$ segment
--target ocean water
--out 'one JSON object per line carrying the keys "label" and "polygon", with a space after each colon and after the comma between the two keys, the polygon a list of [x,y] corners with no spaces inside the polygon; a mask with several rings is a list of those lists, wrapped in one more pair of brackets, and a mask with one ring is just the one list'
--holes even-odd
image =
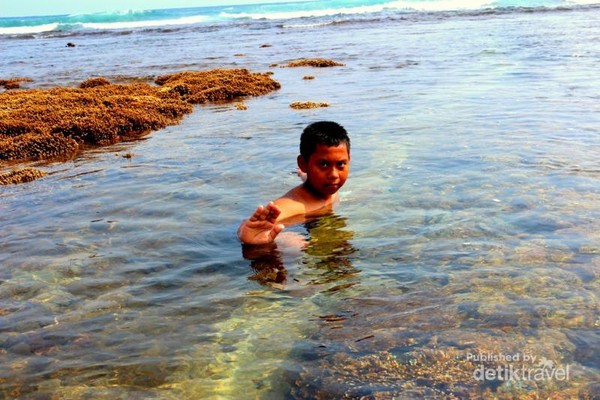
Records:
{"label": "ocean water", "polygon": [[[594,398],[600,395],[600,146],[600,5],[559,1],[444,2],[330,1],[271,5],[126,12],[118,14],[0,19],[0,78],[29,77],[26,87],[73,86],[94,75],[120,83],[185,70],[242,67],[258,72],[272,71],[282,88],[265,96],[245,99],[245,112],[228,103],[199,106],[180,123],[135,141],[87,151],[71,162],[36,165],[51,174],[32,183],[0,188],[0,393],[3,398],[198,399],[423,398]],[[348,129],[352,140],[351,173],[334,213],[289,228],[275,248],[242,248],[235,235],[237,225],[259,204],[277,197],[299,182],[294,169],[299,135],[308,122],[325,119],[338,121]],[[284,68],[289,61],[306,57],[330,58],[346,65],[333,68]],[[288,106],[295,101],[328,102],[328,108],[293,110]]]}

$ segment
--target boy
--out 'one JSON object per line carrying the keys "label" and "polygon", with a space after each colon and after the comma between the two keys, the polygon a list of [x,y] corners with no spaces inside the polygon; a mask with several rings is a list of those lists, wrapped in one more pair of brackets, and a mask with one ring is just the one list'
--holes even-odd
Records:
{"label": "boy", "polygon": [[243,221],[238,229],[238,237],[244,244],[267,244],[273,242],[277,236],[285,227],[283,222],[292,223],[302,221],[306,215],[322,214],[330,210],[338,199],[338,191],[345,183],[349,172],[350,156],[350,140],[345,129],[337,123],[328,121],[314,122],[305,128],[300,138],[300,154],[297,158],[299,173],[303,178],[304,182],[273,202],[269,202],[266,206],[260,205],[249,219]]}

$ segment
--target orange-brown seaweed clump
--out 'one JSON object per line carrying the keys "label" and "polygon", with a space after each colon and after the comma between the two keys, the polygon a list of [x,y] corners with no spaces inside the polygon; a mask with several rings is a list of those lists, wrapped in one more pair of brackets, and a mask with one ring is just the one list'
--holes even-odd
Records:
{"label": "orange-brown seaweed clump", "polygon": [[158,88],[145,84],[132,85],[105,85],[86,89],[66,88],[59,88],[47,90],[30,90],[0,93],[0,160],[20,161],[33,160],[68,159],[74,156],[82,144],[97,145],[108,145],[130,137],[134,137],[178,122],[184,114],[191,112],[191,107],[179,98],[163,98],[159,96]]}
{"label": "orange-brown seaweed clump", "polygon": [[8,173],[0,174],[0,185],[18,184],[21,183],[29,182],[46,175],[46,173],[40,170],[32,168],[24,168],[26,169],[16,170]]}
{"label": "orange-brown seaweed clump", "polygon": [[302,67],[306,66],[315,67],[327,67],[344,66],[344,64],[331,60],[319,58],[313,59],[302,59],[290,62],[286,65],[289,67]]}
{"label": "orange-brown seaweed clump", "polygon": [[329,104],[325,102],[315,102],[310,101],[306,102],[294,102],[289,106],[293,109],[308,109],[324,107],[329,107]]}
{"label": "orange-brown seaweed clump", "polygon": [[110,85],[111,83],[106,78],[100,77],[95,77],[97,78],[92,78],[88,79],[80,84],[79,88],[88,88],[100,86]]}
{"label": "orange-brown seaweed clump", "polygon": [[244,96],[257,96],[266,94],[281,87],[279,83],[271,78],[269,73],[252,73],[245,69],[217,69],[203,72],[184,72],[162,76],[156,79],[156,83],[163,87],[163,91],[175,93],[190,104],[202,104],[208,102],[225,101]]}
{"label": "orange-brown seaweed clump", "polygon": [[33,81],[29,78],[14,78],[10,79],[0,79],[0,86],[4,87],[5,90],[17,89],[20,88],[22,82],[31,82]]}
{"label": "orange-brown seaweed clump", "polygon": [[137,137],[179,122],[184,115],[192,111],[192,104],[230,100],[243,96],[258,96],[279,88],[280,84],[271,78],[268,74],[252,73],[245,69],[217,70],[185,72],[159,77],[156,81],[158,86],[142,83],[123,85],[112,84],[103,78],[93,78],[86,81],[78,88],[58,88],[52,89],[12,91],[0,93],[0,161],[15,161],[69,159],[87,145],[109,145],[119,141]]}

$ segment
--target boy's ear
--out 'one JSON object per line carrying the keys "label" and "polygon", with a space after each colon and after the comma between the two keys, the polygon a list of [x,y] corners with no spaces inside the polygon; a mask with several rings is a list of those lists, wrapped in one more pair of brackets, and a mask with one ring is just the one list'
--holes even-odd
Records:
{"label": "boy's ear", "polygon": [[297,160],[298,167],[299,167],[301,171],[306,173],[307,168],[307,164],[306,161],[302,155],[298,155]]}

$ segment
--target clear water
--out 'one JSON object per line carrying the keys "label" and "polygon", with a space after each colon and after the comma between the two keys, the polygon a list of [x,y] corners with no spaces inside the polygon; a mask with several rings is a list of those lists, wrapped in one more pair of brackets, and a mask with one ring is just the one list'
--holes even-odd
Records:
{"label": "clear water", "polygon": [[[600,13],[594,7],[563,10],[480,14],[421,14],[411,17],[289,28],[270,20],[208,29],[157,30],[69,37],[78,47],[66,49],[64,37],[3,40],[2,77],[29,76],[40,86],[75,84],[91,76],[153,76],[181,70],[244,66],[256,71],[272,70],[283,89],[266,96],[246,100],[246,112],[227,104],[200,106],[181,123],[134,142],[88,151],[72,162],[41,166],[52,174],[33,183],[0,188],[0,393],[9,398],[274,398],[392,396],[412,398],[444,396],[517,398],[532,394],[574,396],[597,393],[600,380],[600,163],[600,81],[597,68],[600,57]],[[299,182],[294,170],[299,136],[305,124],[323,118],[344,124],[352,138],[352,170],[335,213],[290,229],[287,242],[258,254],[243,250],[234,234],[237,226],[258,204],[277,197]],[[476,367],[512,366],[534,368],[542,359],[569,370],[569,379],[475,380]],[[346,63],[344,67],[325,69],[269,67],[302,57],[323,57]],[[520,355],[519,361],[475,362],[468,357],[479,354]],[[292,101],[326,101],[329,107],[299,112],[288,108]],[[304,249],[290,243],[295,235],[308,242]],[[525,355],[538,360],[525,364]]]}

